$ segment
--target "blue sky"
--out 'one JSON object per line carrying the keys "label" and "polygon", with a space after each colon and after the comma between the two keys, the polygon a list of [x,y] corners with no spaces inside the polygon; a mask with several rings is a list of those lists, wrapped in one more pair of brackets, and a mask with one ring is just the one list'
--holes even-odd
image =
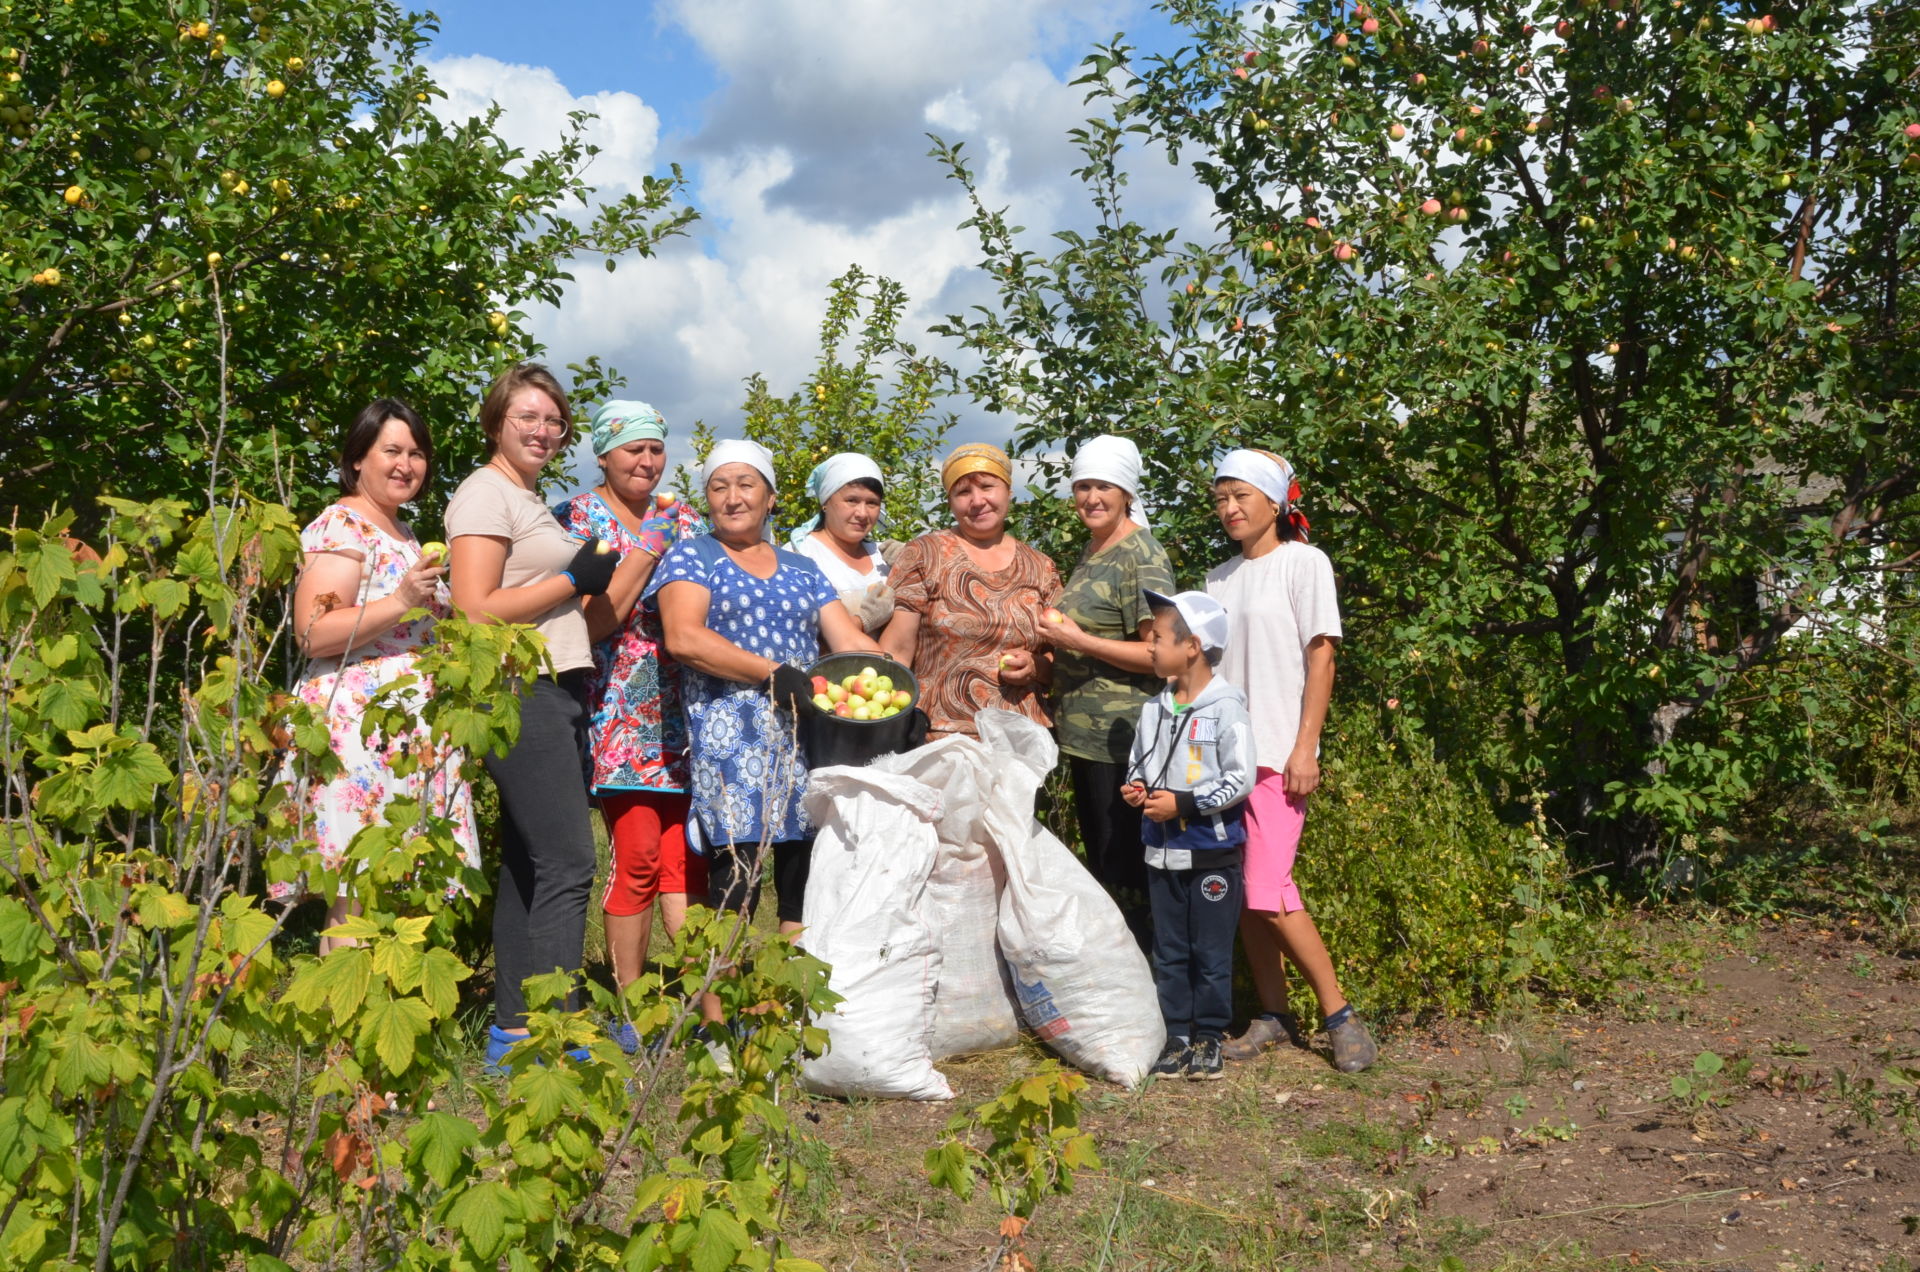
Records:
{"label": "blue sky", "polygon": [[[528,150],[551,144],[571,109],[597,113],[592,140],[603,148],[590,177],[613,194],[677,161],[688,174],[700,221],[692,238],[611,275],[585,268],[559,307],[528,316],[559,365],[597,353],[629,376],[628,394],[659,406],[679,437],[698,419],[733,436],[746,375],[763,372],[776,392],[792,391],[812,365],[827,284],[851,264],[898,279],[913,299],[908,336],[958,361],[924,326],[988,297],[961,192],[926,155],[928,132],[967,142],[986,198],[1043,238],[1052,229],[1085,222],[1087,206],[1069,171],[1075,160],[1065,133],[1090,113],[1073,81],[1085,54],[1120,31],[1145,50],[1169,49],[1178,37],[1143,0],[832,0],[587,0],[534,7],[495,0],[445,0],[429,61],[455,115],[504,106],[503,135]],[[1195,225],[1211,210],[1190,179],[1162,163],[1144,160],[1134,186],[1133,214],[1147,223]],[[955,436],[1005,441],[1006,421],[971,412]]]}

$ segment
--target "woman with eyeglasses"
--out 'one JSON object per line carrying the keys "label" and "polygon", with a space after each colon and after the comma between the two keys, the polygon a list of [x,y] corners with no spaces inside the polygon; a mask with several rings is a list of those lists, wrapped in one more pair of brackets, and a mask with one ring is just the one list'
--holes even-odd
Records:
{"label": "woman with eyeglasses", "polygon": [[596,862],[586,775],[587,683],[593,660],[583,598],[601,596],[621,575],[651,563],[641,552],[622,557],[569,534],[554,517],[538,491],[542,470],[574,440],[572,414],[565,391],[545,367],[528,363],[514,367],[495,379],[479,415],[489,452],[488,462],[461,484],[446,509],[452,600],[472,621],[532,624],[545,639],[552,669],[521,687],[521,733],[506,755],[485,759],[501,802],[501,870],[495,902],[495,1017],[486,1054],[496,1069],[509,1048],[526,1035],[524,979],[558,970],[579,973]]}

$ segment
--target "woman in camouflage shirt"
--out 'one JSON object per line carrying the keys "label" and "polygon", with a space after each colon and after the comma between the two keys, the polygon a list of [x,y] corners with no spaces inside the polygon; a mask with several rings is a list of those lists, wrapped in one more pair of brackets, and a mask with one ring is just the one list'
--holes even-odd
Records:
{"label": "woman in camouflage shirt", "polygon": [[1144,703],[1163,686],[1153,675],[1145,636],[1153,620],[1143,590],[1172,594],[1174,580],[1168,556],[1147,526],[1138,495],[1141,459],[1134,442],[1109,434],[1084,443],[1074,456],[1072,488],[1075,507],[1090,537],[1058,601],[1058,621],[1050,613],[1044,629],[1056,648],[1054,679],[1055,719],[1060,748],[1067,761],[1089,870],[1112,895],[1144,950],[1150,941],[1141,817],[1120,798],[1136,720]]}

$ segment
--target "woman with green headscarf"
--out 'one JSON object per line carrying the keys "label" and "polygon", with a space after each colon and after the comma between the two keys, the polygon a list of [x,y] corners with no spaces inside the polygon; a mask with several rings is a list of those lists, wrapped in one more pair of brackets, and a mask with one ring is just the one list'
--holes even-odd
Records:
{"label": "woman with green headscarf", "polygon": [[[677,931],[685,915],[688,895],[706,897],[705,862],[687,847],[686,826],[689,811],[688,738],[681,702],[679,668],[665,648],[658,614],[636,604],[659,559],[675,542],[705,534],[708,526],[690,504],[657,489],[666,467],[666,422],[644,401],[608,401],[595,412],[590,438],[604,477],[596,487],[553,508],[570,533],[599,539],[622,557],[606,594],[588,601],[586,613],[593,644],[593,667],[588,690],[591,785],[608,831],[613,860],[602,902],[609,955],[616,982],[623,988],[641,973],[651,934],[652,912],[656,897],[669,935]],[[631,1024],[615,1025],[614,1038],[630,1051],[638,1046]]]}

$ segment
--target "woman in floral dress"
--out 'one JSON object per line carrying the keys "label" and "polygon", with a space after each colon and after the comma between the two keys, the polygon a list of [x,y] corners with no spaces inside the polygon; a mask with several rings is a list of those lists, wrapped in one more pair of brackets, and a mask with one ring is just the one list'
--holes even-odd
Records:
{"label": "woman in floral dress", "polygon": [[[362,716],[369,701],[394,680],[413,673],[417,649],[430,640],[435,619],[449,613],[441,557],[423,557],[419,540],[397,514],[423,488],[431,470],[432,444],[425,424],[409,406],[394,399],[378,399],[361,411],[346,434],[339,473],[342,494],[301,532],[306,561],[293,599],[295,636],[308,662],[294,692],[299,699],[325,713],[342,773],[303,792],[304,812],[321,860],[329,871],[339,870],[358,831],[383,822],[386,808],[396,796],[421,800],[431,815],[447,819],[469,865],[478,868],[478,857],[469,786],[460,776],[461,755],[451,748],[438,752],[424,724],[401,736],[362,739]],[[405,750],[420,762],[412,776],[396,776],[391,762]],[[299,881],[270,884],[271,895],[290,900],[305,892]],[[330,924],[353,912],[350,899],[338,895],[329,910]],[[425,617],[406,618],[415,610],[427,610]],[[323,952],[334,943],[323,937]]]}
{"label": "woman in floral dress", "polygon": [[[688,849],[686,826],[689,808],[686,725],[680,695],[680,670],[664,647],[658,614],[636,603],[657,562],[675,543],[707,533],[706,523],[689,503],[656,490],[666,467],[666,422],[654,408],[642,401],[603,402],[593,417],[591,441],[603,474],[601,483],[553,508],[570,534],[603,541],[624,558],[637,553],[643,563],[634,571],[617,574],[605,595],[589,600],[585,611],[593,644],[593,673],[588,687],[591,787],[608,830],[613,859],[602,901],[609,957],[617,986],[623,988],[640,975],[649,945],[655,899],[670,937],[685,918],[688,894],[705,901],[706,877],[703,858]],[[621,1021],[612,1032],[624,1050],[637,1050],[639,1040],[630,1023]]]}

